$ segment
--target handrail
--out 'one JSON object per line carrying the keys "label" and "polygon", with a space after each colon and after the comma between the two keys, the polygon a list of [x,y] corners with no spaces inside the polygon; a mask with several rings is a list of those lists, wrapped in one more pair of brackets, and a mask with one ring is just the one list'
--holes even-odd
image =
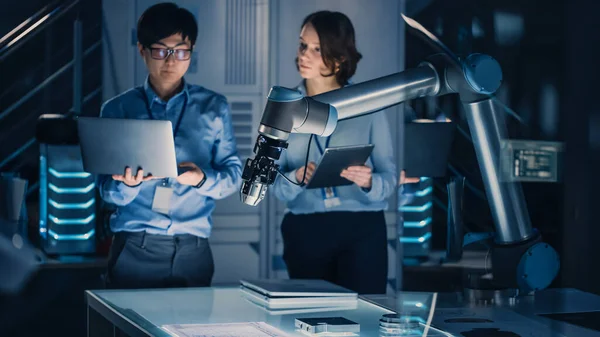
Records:
{"label": "handrail", "polygon": [[[35,138],[31,138],[23,145],[6,158],[0,162],[0,169],[1,169],[20,155],[37,142]],[[82,103],[84,104],[86,103],[101,92],[101,87],[99,87],[84,97]],[[72,113],[71,111],[64,115],[68,115]]]}
{"label": "handrail", "polygon": [[[73,69],[73,105],[66,115],[77,114],[81,112],[82,106],[94,97],[101,93],[101,86],[82,98],[82,69],[83,59],[95,50],[101,47],[102,41],[98,41],[86,50],[82,51],[82,25],[79,13],[77,14],[73,22],[73,59],[58,70],[46,78],[39,84],[16,102],[0,113],[0,121],[7,116],[69,69]],[[0,63],[40,32],[45,30],[49,25],[65,15],[74,7],[79,4],[81,0],[56,0],[53,4],[45,7],[20,24],[0,39]],[[28,140],[16,150],[0,161],[0,170],[34,145],[36,141],[35,137]]]}
{"label": "handrail", "polygon": [[6,41],[15,35],[19,32],[25,27],[35,20],[37,20],[40,16],[48,11],[51,6],[52,5],[47,5],[37,12],[25,20],[20,24],[8,33],[3,36],[0,40],[0,46],[2,46],[5,41]]}
{"label": "handrail", "polygon": [[[10,41],[0,48],[0,62],[1,62],[17,50],[26,42],[38,34],[39,32],[45,30],[42,28],[55,21],[67,13],[72,8],[80,2],[80,0],[73,0],[72,2],[66,5],[62,4],[58,5],[54,10],[40,18],[27,21],[36,16],[39,12],[35,14],[14,29],[8,34],[2,38],[2,41],[10,39]],[[30,27],[15,37],[11,39],[11,34],[15,35],[29,23],[36,20]]]}
{"label": "handrail", "polygon": [[[0,121],[5,118],[32,97],[47,86],[53,81],[60,75],[71,68],[74,64],[73,60],[66,64],[58,70],[46,78],[45,80],[30,91],[19,100],[0,113]],[[83,56],[86,56],[97,48],[101,46],[102,42],[98,40],[98,42],[91,46],[84,52]]]}
{"label": "handrail", "polygon": [[[51,62],[56,63],[53,61],[65,56],[67,52],[72,52],[72,46],[67,46],[61,48],[54,51],[50,57]],[[4,88],[4,92],[0,92],[0,101],[2,101],[4,97],[14,90],[15,87],[18,87],[22,84],[17,81],[12,82],[7,84],[9,85]],[[31,73],[35,73],[44,71],[45,67],[45,63],[38,63],[32,67],[28,67]],[[92,45],[92,47],[97,47],[103,43],[100,39],[96,44]],[[86,55],[91,51],[89,48],[84,55]],[[90,32],[87,32],[88,35],[85,37],[89,37]]]}

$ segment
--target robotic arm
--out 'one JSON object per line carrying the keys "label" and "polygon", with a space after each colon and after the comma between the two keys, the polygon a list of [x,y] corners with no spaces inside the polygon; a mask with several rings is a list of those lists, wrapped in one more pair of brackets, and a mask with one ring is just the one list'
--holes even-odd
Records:
{"label": "robotic arm", "polygon": [[243,185],[241,191],[242,201],[249,205],[256,205],[263,199],[268,185],[273,183],[277,173],[276,161],[287,146],[286,141],[290,133],[310,133],[321,136],[329,136],[335,129],[337,121],[371,113],[419,97],[458,93],[465,109],[474,144],[497,229],[497,241],[508,244],[522,241],[534,237],[520,183],[500,182],[499,161],[500,140],[506,137],[506,129],[502,112],[498,110],[491,95],[501,86],[502,74],[498,62],[488,55],[473,54],[466,58],[461,69],[456,68],[440,55],[436,55],[416,68],[336,90],[312,97],[303,97],[301,93],[291,89],[274,86],[270,91],[259,129],[259,135],[255,148],[256,158],[247,160],[243,175]]}
{"label": "robotic arm", "polygon": [[415,68],[311,97],[305,97],[298,91],[281,87],[273,87],[270,92],[258,131],[259,135],[254,150],[256,158],[247,160],[242,177],[241,199],[246,204],[256,206],[264,197],[268,186],[274,183],[278,168],[275,162],[287,146],[287,140],[290,133],[302,133],[329,136],[334,131],[338,121],[378,111],[411,99],[427,96],[436,96],[453,93],[458,94],[465,110],[496,231],[492,255],[492,269],[496,284],[528,292],[547,287],[558,273],[558,256],[550,246],[541,242],[541,236],[532,228],[520,182],[501,182],[500,159],[500,142],[507,137],[504,114],[495,102],[493,95],[503,82],[501,68],[494,58],[481,54],[473,54],[460,61],[447,52],[432,57]]}
{"label": "robotic arm", "polygon": [[500,141],[507,136],[504,114],[496,104],[493,95],[500,86],[503,77],[498,62],[490,56],[479,54],[471,54],[457,67],[443,55],[436,55],[416,68],[343,88],[312,97],[305,97],[298,91],[280,87],[272,87],[259,128],[259,135],[254,149],[255,159],[247,159],[242,178],[241,198],[244,203],[255,206],[264,198],[268,186],[274,183],[278,168],[275,162],[287,147],[287,140],[290,133],[302,133],[329,136],[334,131],[338,121],[374,112],[418,97],[433,96],[455,93],[459,95],[466,114],[495,226],[495,240],[492,255],[492,269],[497,285],[518,288],[525,292],[546,288],[558,273],[558,256],[551,247],[541,242],[541,236],[532,228],[520,183],[500,181]]}

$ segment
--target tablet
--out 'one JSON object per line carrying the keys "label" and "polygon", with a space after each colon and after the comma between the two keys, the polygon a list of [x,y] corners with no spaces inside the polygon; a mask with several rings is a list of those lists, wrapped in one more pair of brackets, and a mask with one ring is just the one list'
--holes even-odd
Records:
{"label": "tablet", "polygon": [[455,123],[451,122],[414,122],[405,124],[404,137],[404,155],[403,166],[407,177],[430,177],[434,178],[446,176],[448,161],[456,127]]}
{"label": "tablet", "polygon": [[132,174],[136,173],[138,168],[144,169],[144,175],[151,174],[157,177],[177,177],[178,175],[172,125],[171,121],[161,120],[115,119],[108,118],[78,117],[78,135],[81,149],[84,171],[94,174],[123,174],[126,167],[132,168]]}
{"label": "tablet", "polygon": [[340,176],[341,172],[345,169],[351,166],[359,166],[364,165],[371,153],[374,147],[371,143],[366,145],[348,146],[329,148],[326,149],[318,164],[316,169],[306,187],[308,189],[350,185],[354,183]]}

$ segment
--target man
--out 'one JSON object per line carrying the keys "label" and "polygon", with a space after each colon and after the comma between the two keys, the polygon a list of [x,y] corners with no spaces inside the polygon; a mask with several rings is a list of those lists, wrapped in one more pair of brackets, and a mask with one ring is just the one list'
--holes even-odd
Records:
{"label": "man", "polygon": [[144,175],[142,168],[136,172],[126,167],[123,175],[101,176],[97,180],[101,196],[107,202],[117,205],[117,210],[111,218],[111,229],[115,233],[106,278],[109,288],[147,288],[193,286],[209,286],[214,272],[213,258],[207,239],[210,235],[212,222],[211,217],[215,199],[222,199],[237,191],[241,178],[241,162],[237,155],[229,108],[225,97],[199,86],[187,83],[183,77],[188,69],[198,29],[193,15],[188,11],[172,3],[161,3],[147,9],[139,19],[137,30],[139,52],[147,67],[149,74],[144,85],[130,90],[106,102],[102,108],[101,116],[109,118],[150,119],[170,120],[173,126],[176,154],[179,166],[187,170],[175,179],[163,179]]}

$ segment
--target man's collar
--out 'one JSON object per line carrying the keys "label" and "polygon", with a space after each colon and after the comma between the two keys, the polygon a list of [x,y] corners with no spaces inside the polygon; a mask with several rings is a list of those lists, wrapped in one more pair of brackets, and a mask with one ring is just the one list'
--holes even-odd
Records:
{"label": "man's collar", "polygon": [[[149,80],[149,76],[148,75],[144,83],[144,90],[146,94],[146,97],[148,101],[148,105],[152,108],[152,104],[156,101],[154,100],[157,99],[162,102],[164,102],[158,96],[155,92],[150,84]],[[189,85],[186,81],[185,78],[182,78],[183,87],[181,91],[171,98],[172,99],[176,97],[177,97],[183,93],[186,97],[187,100],[189,100]]]}

